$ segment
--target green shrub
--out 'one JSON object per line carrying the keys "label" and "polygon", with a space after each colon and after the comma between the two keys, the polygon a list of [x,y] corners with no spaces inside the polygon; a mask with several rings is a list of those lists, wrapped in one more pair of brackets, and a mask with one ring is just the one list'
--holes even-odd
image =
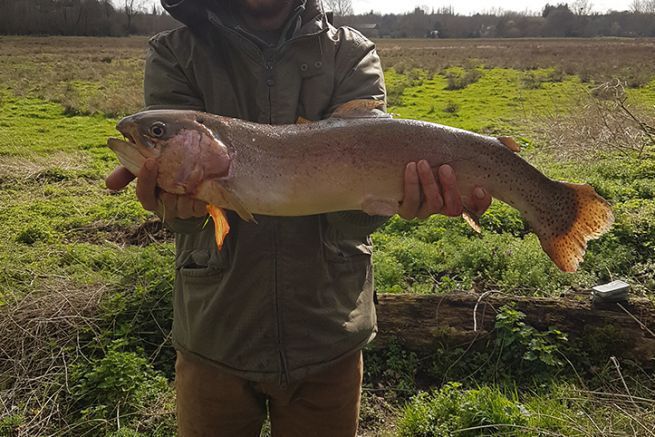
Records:
{"label": "green shrub", "polygon": [[482,73],[476,69],[456,69],[452,68],[445,72],[444,75],[447,80],[446,90],[459,90],[463,89],[476,82],[482,77]]}
{"label": "green shrub", "polygon": [[535,376],[539,374],[549,372],[553,369],[561,368],[564,364],[561,355],[561,348],[568,340],[567,335],[556,329],[552,328],[545,332],[541,332],[524,322],[525,314],[519,311],[514,306],[504,305],[496,316],[495,328],[496,332],[496,343],[500,351],[500,358],[508,369],[516,368],[525,373]]}
{"label": "green shrub", "polygon": [[399,396],[405,399],[416,392],[416,382],[415,380],[419,364],[417,355],[415,353],[408,351],[396,342],[391,342],[388,346],[383,349],[365,351],[365,382],[368,383],[375,381],[377,385],[384,387],[390,391],[393,398]]}
{"label": "green shrub", "polygon": [[516,429],[523,429],[528,423],[528,414],[524,407],[518,402],[515,395],[509,398],[497,388],[485,387],[464,391],[459,383],[450,383],[437,391],[423,392],[414,397],[405,408],[397,424],[399,437],[436,437],[453,436],[504,435],[516,435],[511,432]]}
{"label": "green shrub", "polygon": [[373,260],[375,275],[375,287],[379,292],[390,293],[400,293],[406,290],[403,289],[405,274],[403,266],[394,256],[386,252],[380,251],[376,251],[373,256]]}
{"label": "green shrub", "polygon": [[53,232],[47,225],[38,222],[34,222],[29,224],[20,231],[18,233],[15,238],[16,242],[29,245],[32,245],[38,242],[49,242],[53,237]]}
{"label": "green shrub", "polygon": [[455,114],[459,111],[460,107],[458,104],[450,100],[444,108],[444,112],[451,114]]}
{"label": "green shrub", "polygon": [[[71,395],[75,403],[79,408],[79,416],[77,420],[84,423],[98,431],[97,426],[104,427],[114,426],[117,416],[124,425],[129,425],[130,421],[136,418],[137,413],[146,408],[158,398],[168,391],[168,384],[166,379],[153,369],[148,360],[141,355],[133,352],[124,352],[120,350],[123,346],[123,342],[115,341],[105,355],[89,362],[72,366],[70,375],[71,383]],[[104,431],[111,431],[108,427]]]}
{"label": "green shrub", "polygon": [[503,202],[494,201],[487,211],[480,217],[480,224],[482,229],[486,232],[507,233],[521,237],[529,234],[529,227],[522,217],[520,212],[516,209]]}
{"label": "green shrub", "polygon": [[25,417],[20,413],[16,412],[14,413],[6,414],[4,417],[0,418],[0,435],[10,437],[21,435],[19,433],[20,428],[25,422]]}

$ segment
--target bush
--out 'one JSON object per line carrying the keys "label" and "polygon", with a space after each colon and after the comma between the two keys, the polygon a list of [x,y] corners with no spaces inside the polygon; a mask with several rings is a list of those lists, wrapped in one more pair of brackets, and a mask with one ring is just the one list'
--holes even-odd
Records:
{"label": "bush", "polygon": [[463,89],[476,82],[482,77],[482,73],[476,69],[468,69],[462,70],[456,69],[452,69],[447,71],[444,75],[447,80],[446,90],[459,90]]}
{"label": "bush", "polygon": [[46,225],[41,223],[30,223],[18,233],[15,239],[16,242],[28,245],[32,245],[38,242],[49,242],[53,237],[53,233],[51,229]]}
{"label": "bush", "polygon": [[116,341],[112,345],[110,350],[102,357],[83,364],[77,364],[71,368],[72,397],[78,407],[80,416],[77,420],[85,423],[98,433],[98,426],[106,427],[105,432],[110,431],[109,424],[115,423],[118,417],[125,426],[136,418],[135,414],[147,408],[159,397],[165,394],[168,390],[167,380],[152,368],[146,358],[134,352],[124,352],[120,350],[123,345],[121,341]]}
{"label": "bush", "polygon": [[485,387],[464,391],[459,383],[450,383],[437,391],[423,392],[414,397],[410,403],[406,406],[401,417],[398,422],[398,436],[425,437],[493,435],[500,434],[511,435],[514,427],[524,428],[528,423],[528,414],[524,407],[516,401],[516,396],[509,398],[497,388]]}
{"label": "bush", "polygon": [[419,362],[416,354],[405,349],[397,343],[392,342],[385,349],[372,351],[366,349],[365,360],[366,364],[365,369],[365,382],[369,384],[374,381],[379,385],[387,389],[391,392],[391,397],[396,397],[407,398],[416,392],[416,376],[418,369]]}
{"label": "bush", "polygon": [[496,317],[496,343],[500,351],[500,357],[509,369],[514,367],[531,376],[536,376],[543,373],[547,373],[564,365],[560,357],[560,349],[568,340],[566,335],[560,331],[552,328],[545,332],[541,332],[524,322],[525,314],[517,310],[512,306],[502,306]]}
{"label": "bush", "polygon": [[450,100],[444,108],[444,112],[451,114],[455,114],[459,111],[460,107],[458,104]]}

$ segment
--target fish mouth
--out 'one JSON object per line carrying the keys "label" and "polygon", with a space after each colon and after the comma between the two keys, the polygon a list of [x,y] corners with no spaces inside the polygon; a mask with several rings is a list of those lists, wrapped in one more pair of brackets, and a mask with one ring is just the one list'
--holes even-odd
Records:
{"label": "fish mouth", "polygon": [[107,145],[115,151],[114,147],[124,147],[127,145],[140,151],[145,156],[153,155],[155,146],[148,138],[144,138],[140,135],[135,135],[131,130],[119,127],[119,130],[123,137],[123,139],[113,138],[109,138]]}
{"label": "fish mouth", "polygon": [[126,146],[134,147],[136,144],[135,142],[131,141],[127,138],[119,139],[120,138],[111,137],[107,139],[107,144],[109,148],[116,152],[121,149],[122,149]]}
{"label": "fish mouth", "polygon": [[121,132],[122,133],[125,140],[130,143],[134,145],[137,145],[137,141],[136,140],[130,132],[125,132],[127,133]]}
{"label": "fish mouth", "polygon": [[108,147],[117,155],[119,162],[131,172],[136,175],[139,173],[140,169],[147,158],[141,153],[141,149],[133,143],[116,138],[109,138],[107,142]]}

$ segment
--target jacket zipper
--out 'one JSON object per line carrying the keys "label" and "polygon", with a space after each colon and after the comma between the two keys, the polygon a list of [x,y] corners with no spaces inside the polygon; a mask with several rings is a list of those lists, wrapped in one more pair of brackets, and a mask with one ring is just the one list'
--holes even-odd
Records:
{"label": "jacket zipper", "polygon": [[[278,234],[278,223],[276,222],[273,228],[273,246],[274,252],[273,256],[274,264],[274,270],[273,293],[275,305],[276,323],[276,333],[277,345],[280,362],[280,374],[279,383],[283,388],[288,385],[289,378],[287,358],[284,348],[282,325],[282,318],[280,312],[279,292],[278,283]],[[275,84],[274,77],[274,61],[271,52],[266,51],[264,58],[265,81],[268,91],[268,120],[269,124],[273,124],[272,109],[272,88]]]}
{"label": "jacket zipper", "polygon": [[280,360],[280,375],[279,382],[280,386],[285,387],[287,386],[289,379],[287,360],[284,348],[282,330],[282,319],[280,313],[279,293],[278,282],[278,223],[274,223],[273,232],[273,267],[274,271],[273,284],[273,294],[275,307],[276,333],[277,346]]}
{"label": "jacket zipper", "polygon": [[272,112],[272,88],[275,84],[274,77],[274,64],[273,57],[270,53],[266,53],[264,59],[264,77],[268,92],[268,123],[271,124],[273,123]]}

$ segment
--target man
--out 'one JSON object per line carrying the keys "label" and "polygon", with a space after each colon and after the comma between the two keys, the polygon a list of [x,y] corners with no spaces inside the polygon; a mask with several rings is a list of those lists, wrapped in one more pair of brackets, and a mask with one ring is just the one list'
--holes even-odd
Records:
{"label": "man", "polygon": [[[221,251],[215,248],[212,226],[203,226],[206,208],[200,201],[156,191],[157,162],[147,161],[137,182],[137,196],[145,208],[160,213],[176,234],[176,279],[174,303],[173,341],[177,350],[176,377],[178,426],[181,436],[257,436],[268,411],[274,436],[352,436],[356,434],[362,374],[361,349],[376,333],[369,235],[387,219],[358,212],[342,212],[302,217],[257,217],[257,224],[245,222],[229,211],[230,232]],[[148,108],[188,108],[265,123],[294,123],[299,116],[315,121],[329,116],[339,105],[355,99],[385,99],[382,69],[373,44],[356,31],[346,28],[336,29],[328,23],[318,0],[163,0],[164,7],[187,26],[155,36],[150,42],[145,71],[145,101]],[[438,184],[427,162],[409,163],[405,170],[405,196],[399,214],[407,219],[441,213],[453,216],[462,213],[462,197],[456,188],[454,171],[446,165],[438,169]],[[478,188],[468,197],[468,209],[482,213],[490,204],[490,196]],[[121,189],[135,177],[121,167],[107,178],[108,188]]]}

